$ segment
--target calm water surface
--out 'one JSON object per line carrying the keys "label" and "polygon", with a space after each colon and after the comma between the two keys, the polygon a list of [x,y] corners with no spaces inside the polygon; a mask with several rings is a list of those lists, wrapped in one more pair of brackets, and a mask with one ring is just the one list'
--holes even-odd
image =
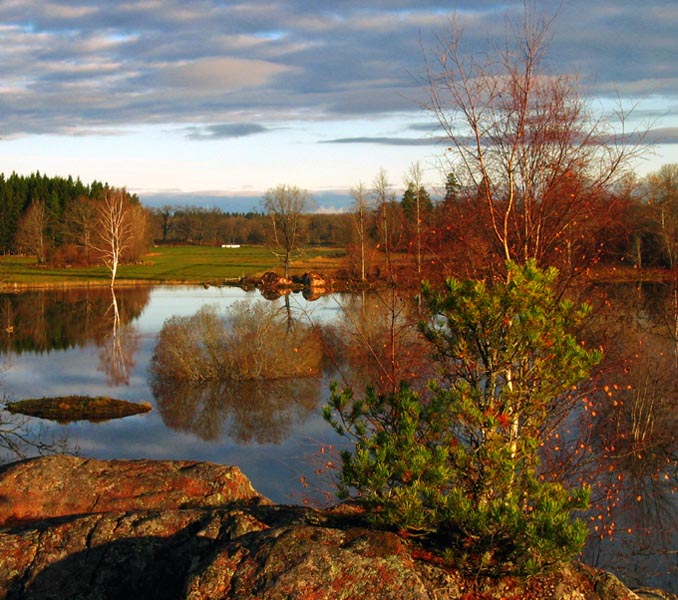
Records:
{"label": "calm water surface", "polygon": [[[238,288],[157,287],[148,291],[148,300],[138,316],[131,320],[135,341],[123,381],[111,376],[110,359],[104,348],[107,330],[96,328],[94,340],[69,331],[59,338],[59,325],[53,327],[45,337],[52,339],[52,347],[18,351],[5,348],[2,387],[6,401],[73,394],[111,396],[137,402],[149,401],[154,408],[150,413],[96,424],[82,421],[62,426],[38,419],[30,419],[43,429],[43,438],[65,436],[69,446],[84,456],[99,458],[193,459],[236,465],[251,479],[256,489],[276,502],[300,502],[306,499],[322,499],[325,494],[318,487],[331,488],[329,481],[315,475],[325,456],[320,450],[336,442],[336,436],[322,418],[320,409],[328,387],[328,381],[314,381],[313,400],[289,411],[284,411],[275,397],[270,399],[268,410],[263,410],[246,424],[238,422],[239,410],[211,411],[209,425],[200,426],[200,414],[184,411],[178,415],[169,407],[159,407],[150,387],[149,366],[158,333],[165,319],[175,315],[192,315],[204,304],[214,304],[224,310],[235,301],[246,299],[261,299],[259,292],[246,292]],[[338,304],[328,296],[310,304],[298,293],[291,298],[291,308],[299,318],[327,318],[338,310]],[[224,397],[223,403],[242,407],[252,400],[247,397]],[[123,307],[127,295],[140,293],[123,289],[116,292],[117,303]],[[18,323],[11,334],[15,339],[22,334]],[[102,315],[92,316],[107,321],[105,309]],[[108,290],[98,290],[95,294],[111,294]],[[302,476],[309,483],[307,488],[302,483]],[[302,381],[299,388],[308,391]]]}
{"label": "calm water surface", "polygon": [[[5,401],[74,394],[111,396],[137,402],[151,402],[151,413],[95,424],[84,421],[63,425],[25,417],[25,425],[42,439],[65,438],[69,448],[87,457],[203,460],[239,466],[259,492],[280,503],[326,502],[333,487],[326,463],[339,462],[335,448],[343,443],[320,416],[335,372],[313,379],[241,386],[224,384],[187,389],[154,387],[149,369],[158,334],[165,320],[173,316],[192,316],[204,305],[217,305],[220,313],[239,300],[263,300],[259,292],[246,292],[238,288],[178,287],[119,289],[113,298],[109,289],[43,291],[0,295],[0,352],[4,361],[1,382]],[[597,316],[589,331],[591,343],[604,345],[607,364],[599,376],[611,386],[601,386],[573,421],[570,457],[562,461],[558,440],[551,447],[566,472],[578,472],[574,482],[589,481],[593,487],[591,534],[584,559],[614,571],[634,585],[654,585],[678,591],[678,483],[676,479],[678,406],[678,292],[660,287],[632,287],[607,290],[601,306],[614,308]],[[331,323],[346,314],[354,299],[327,296],[311,302],[294,293],[288,302],[294,319]],[[378,327],[379,316],[360,311],[376,340],[385,339]],[[0,411],[0,420],[7,422],[15,417]],[[400,354],[413,346],[405,339]],[[366,381],[374,381],[374,374],[367,374]]]}

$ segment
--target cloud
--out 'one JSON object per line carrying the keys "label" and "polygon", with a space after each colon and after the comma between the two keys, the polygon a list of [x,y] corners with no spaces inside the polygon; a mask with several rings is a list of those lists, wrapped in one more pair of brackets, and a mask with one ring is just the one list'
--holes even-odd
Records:
{"label": "cloud", "polygon": [[[426,96],[422,81],[425,53],[436,55],[437,36],[446,36],[453,18],[464,27],[463,48],[473,53],[502,44],[506,15],[519,15],[524,3],[518,0],[498,4],[489,0],[459,0],[452,5],[444,0],[347,0],[340,3],[312,3],[302,0],[252,0],[245,2],[162,0],[127,0],[123,2],[100,2],[93,0],[5,0],[0,3],[0,118],[0,131],[5,135],[18,134],[92,132],[104,128],[157,124],[194,124],[209,137],[219,137],[220,124],[375,117],[418,112]],[[538,7],[551,14],[559,11],[546,64],[556,72],[578,72],[589,94],[608,94],[614,91],[637,98],[660,94],[675,101],[678,94],[678,79],[675,75],[675,32],[678,28],[678,7],[673,0],[647,0],[640,10],[636,0],[603,0],[599,2],[544,0]],[[412,141],[404,134],[378,143],[423,144],[431,141]]]}
{"label": "cloud", "polygon": [[157,72],[159,81],[169,88],[180,88],[194,93],[209,92],[231,92],[244,88],[262,87],[276,76],[293,68],[274,64],[267,61],[252,59],[226,57],[220,58],[208,57],[159,68]]}
{"label": "cloud", "polygon": [[223,124],[215,124],[202,127],[193,127],[189,128],[187,138],[195,140],[212,140],[219,139],[238,138],[267,132],[270,129],[257,123],[225,123]]}
{"label": "cloud", "polygon": [[318,142],[324,144],[372,144],[392,146],[428,146],[444,144],[446,139],[441,137],[419,138],[393,137],[364,136],[366,137],[355,137],[337,138],[329,140],[325,140]]}
{"label": "cloud", "polygon": [[678,144],[678,127],[668,127],[664,128],[658,128],[649,130],[643,137],[644,143],[651,144]]}
{"label": "cloud", "polygon": [[[323,144],[373,144],[387,146],[434,146],[445,147],[450,146],[450,139],[444,136],[431,136],[422,138],[366,136],[362,137],[354,137],[338,138],[317,142]],[[645,130],[641,128],[625,135],[625,143],[652,145],[657,144],[678,144],[678,127],[666,127]],[[605,135],[599,138],[601,142],[608,143],[619,142],[619,136]],[[458,141],[462,143],[474,144],[475,140],[470,137],[459,136]],[[410,129],[416,129],[418,126],[411,126]]]}

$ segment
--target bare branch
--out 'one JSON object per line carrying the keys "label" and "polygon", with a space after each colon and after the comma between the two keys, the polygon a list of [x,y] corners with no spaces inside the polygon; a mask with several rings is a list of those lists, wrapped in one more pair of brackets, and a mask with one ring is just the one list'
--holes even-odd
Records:
{"label": "bare branch", "polygon": [[462,47],[462,30],[454,23],[448,39],[438,39],[439,49],[426,59],[429,105],[449,140],[448,157],[468,196],[474,197],[480,223],[486,223],[502,259],[525,261],[533,257],[540,263],[553,263],[555,254],[563,255],[574,239],[569,230],[587,218],[603,191],[621,176],[630,159],[638,155],[639,144],[629,142],[639,136],[625,132],[626,113],[619,108],[617,132],[603,117],[595,118],[589,104],[580,96],[578,79],[571,75],[553,74],[544,66],[555,18],[537,14],[533,2],[525,1],[522,22],[507,22],[505,44],[491,53],[469,54]]}

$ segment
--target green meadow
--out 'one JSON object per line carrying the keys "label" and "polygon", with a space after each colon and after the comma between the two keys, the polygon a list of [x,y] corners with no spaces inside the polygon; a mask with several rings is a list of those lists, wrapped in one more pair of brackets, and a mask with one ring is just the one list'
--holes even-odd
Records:
{"label": "green meadow", "polygon": [[[141,263],[119,266],[116,285],[139,283],[195,283],[216,285],[242,278],[260,275],[270,270],[282,273],[281,263],[270,249],[260,246],[242,246],[238,248],[229,248],[198,246],[160,246],[150,250]],[[4,285],[39,286],[89,284],[107,284],[111,274],[104,266],[55,268],[36,265],[36,257],[6,256],[0,259],[0,283]],[[343,248],[308,248],[302,257],[292,263],[292,274],[301,274],[306,271],[315,270],[323,272],[335,270],[342,267]]]}

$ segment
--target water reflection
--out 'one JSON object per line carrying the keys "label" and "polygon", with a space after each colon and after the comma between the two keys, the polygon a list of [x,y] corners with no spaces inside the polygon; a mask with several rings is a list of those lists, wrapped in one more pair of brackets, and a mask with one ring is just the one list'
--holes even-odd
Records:
{"label": "water reflection", "polygon": [[40,423],[21,415],[13,415],[6,411],[0,409],[0,463],[26,458],[30,456],[62,453],[77,454],[77,446],[69,444],[67,435],[55,435]]}
{"label": "water reflection", "polygon": [[151,363],[151,385],[156,402],[166,426],[191,432],[206,440],[218,440],[225,434],[238,443],[280,444],[288,435],[292,426],[302,422],[317,408],[321,397],[320,370],[322,350],[318,328],[294,318],[287,295],[283,307],[263,300],[234,302],[223,315],[213,306],[204,306],[193,315],[172,317],[166,320],[158,336]]}
{"label": "water reflection", "polygon": [[347,294],[340,297],[338,317],[325,327],[325,333],[327,353],[343,383],[360,392],[370,385],[381,392],[397,389],[402,380],[423,381],[432,375],[431,362],[427,360],[427,351],[424,340],[417,327],[419,317],[414,303],[409,299],[387,292],[383,293],[374,292],[367,294]]}
{"label": "water reflection", "polygon": [[[138,346],[130,324],[142,311],[150,297],[150,288],[138,288],[127,291],[122,302],[118,303],[115,296],[109,288],[86,287],[28,291],[20,293],[0,293],[0,350],[5,358],[4,371],[12,368],[13,356],[36,355],[86,346],[92,342],[101,348],[100,367],[111,386],[129,381],[129,374],[134,362],[133,355]],[[14,460],[40,454],[61,453],[78,453],[77,443],[71,442],[64,430],[53,430],[42,421],[0,411],[0,460]],[[28,390],[22,390],[21,396],[25,396]],[[5,390],[2,397],[8,398]]]}
{"label": "water reflection", "polygon": [[290,306],[287,302],[284,309],[262,300],[256,302],[240,301],[231,305],[226,314],[220,315],[215,306],[204,306],[193,315],[172,317],[166,320],[158,336],[151,364],[153,377],[185,382],[269,380],[319,376],[322,359],[321,335],[318,327],[292,318]]}
{"label": "water reflection", "polygon": [[[0,294],[0,350],[14,362],[3,382],[5,393],[22,397],[73,393],[114,395],[133,401],[154,400],[156,409],[146,416],[100,426],[43,430],[45,442],[75,431],[87,454],[102,458],[148,457],[211,460],[240,465],[263,493],[283,502],[291,489],[301,498],[304,493],[292,476],[281,476],[282,464],[312,480],[316,466],[309,457],[319,449],[318,438],[332,433],[317,414],[327,387],[323,377],[240,382],[230,379],[195,384],[179,382],[171,377],[149,378],[149,367],[161,323],[178,313],[176,341],[187,341],[195,330],[192,318],[201,306],[219,302],[222,308],[240,300],[260,299],[258,292],[249,295],[240,290],[179,288],[121,289],[113,296],[108,288]],[[676,286],[660,284],[598,286],[581,292],[596,308],[583,334],[591,346],[603,345],[606,357],[573,412],[563,417],[544,450],[544,470],[593,486],[590,537],[584,560],[616,571],[631,583],[660,585],[676,591],[678,532],[678,318]],[[322,324],[325,353],[325,370],[359,390],[369,383],[387,388],[402,377],[425,379],[431,375],[424,346],[416,330],[417,312],[411,301],[386,294],[345,295],[316,303],[315,315],[297,294],[290,295],[288,304],[295,320]],[[299,346],[284,345],[289,314],[284,299],[274,301],[284,320],[280,341],[283,350],[272,354],[270,360],[288,359]],[[236,344],[245,358],[266,334],[241,331]],[[28,439],[39,438],[35,421],[26,421],[21,431]],[[245,311],[242,322],[261,325],[264,319]],[[9,423],[5,412],[0,414],[0,430]],[[173,360],[168,352],[168,374]]]}
{"label": "water reflection", "polygon": [[91,341],[100,346],[110,336],[111,326],[120,328],[139,316],[149,300],[150,287],[127,289],[118,303],[108,287],[92,287],[29,291],[18,293],[0,293],[0,351],[6,354],[12,352],[18,354],[25,352],[39,353],[84,346]]}
{"label": "water reflection", "polygon": [[[560,471],[592,487],[591,532],[585,554],[587,562],[615,569],[630,583],[640,585],[650,580],[669,589],[678,578],[675,550],[678,545],[678,349],[675,332],[678,319],[675,283],[602,286],[589,291],[598,309],[586,332],[590,343],[604,347],[604,359],[579,407],[561,431],[562,437],[550,440],[552,466],[556,464],[555,456],[560,456]],[[562,451],[569,444],[569,455]]]}
{"label": "water reflection", "polygon": [[128,385],[131,373],[135,366],[135,354],[139,347],[140,336],[130,321],[123,321],[114,289],[110,288],[111,300],[110,305],[102,320],[110,322],[110,331],[102,343],[99,355],[100,361],[100,369],[106,376],[108,384],[112,386]]}
{"label": "water reflection", "polygon": [[152,385],[153,393],[164,423],[172,429],[190,432],[205,440],[217,440],[226,435],[240,444],[279,444],[287,438],[293,427],[303,423],[318,406],[322,395],[321,379],[313,378],[264,381],[214,381],[199,385],[188,382],[181,383],[171,380],[155,380]]}

